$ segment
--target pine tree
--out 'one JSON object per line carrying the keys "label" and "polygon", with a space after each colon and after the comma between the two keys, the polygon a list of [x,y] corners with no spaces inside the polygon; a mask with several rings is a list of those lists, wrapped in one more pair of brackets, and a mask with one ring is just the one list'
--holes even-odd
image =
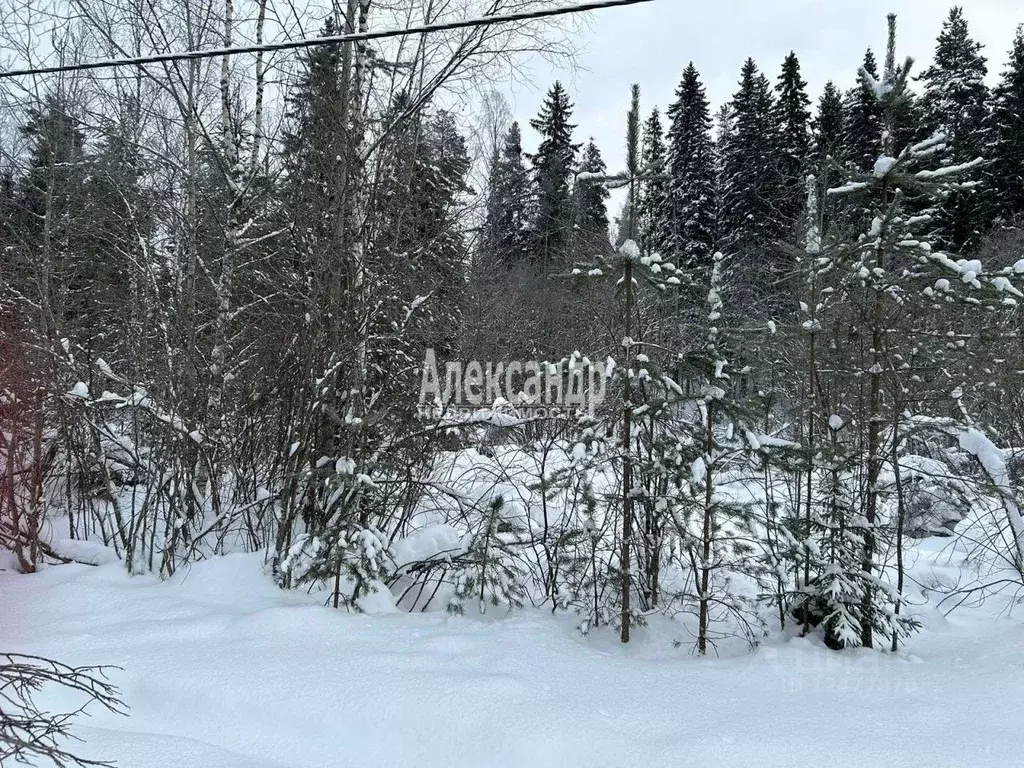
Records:
{"label": "pine tree", "polygon": [[[988,89],[984,82],[987,71],[986,60],[981,54],[982,46],[969,36],[967,24],[961,7],[953,7],[944,23],[938,40],[933,64],[916,79],[924,83],[924,93],[921,103],[923,115],[924,138],[940,132],[947,137],[948,149],[944,159],[950,164],[958,165],[984,156],[988,140]],[[984,226],[983,216],[984,208],[977,192],[956,190],[939,210],[935,237],[940,245],[958,250],[975,247]]]}
{"label": "pine tree", "polygon": [[488,606],[503,607],[508,611],[521,606],[526,596],[525,584],[527,575],[516,550],[526,536],[521,518],[507,514],[503,498],[499,495],[489,503],[469,539],[467,551],[453,577],[454,590],[447,607],[449,613],[460,615],[464,613],[466,604],[475,604],[479,614],[486,614]]}
{"label": "pine tree", "polygon": [[774,285],[786,269],[772,245],[782,233],[784,224],[771,206],[778,184],[778,174],[772,163],[774,148],[777,142],[770,84],[751,58],[743,66],[738,90],[732,99],[730,124],[721,150],[721,210],[720,219],[722,250],[743,265],[737,272],[746,283],[747,288],[763,296],[767,286]]}
{"label": "pine tree", "polygon": [[630,108],[627,114],[626,155],[626,187],[627,197],[625,209],[628,213],[626,221],[626,236],[635,243],[639,238],[641,176],[643,171],[641,164],[640,86],[632,83]]}
{"label": "pine tree", "polygon": [[1024,25],[1018,27],[1007,67],[994,91],[994,99],[991,121],[993,137],[991,156],[993,162],[992,171],[996,192],[993,196],[993,214],[1008,223],[1019,221],[1024,214]]}
{"label": "pine tree", "polygon": [[715,154],[711,136],[711,121],[708,101],[697,70],[691,62],[687,67],[676,93],[676,99],[668,109],[669,127],[667,135],[665,197],[663,213],[666,219],[665,256],[686,270],[705,270],[709,268],[715,244],[717,211]]}
{"label": "pine tree", "polygon": [[511,266],[519,263],[527,256],[527,207],[529,195],[529,174],[524,164],[519,123],[514,121],[505,137],[502,147],[496,150],[490,166],[483,239],[481,249],[488,262]]}
{"label": "pine tree", "polygon": [[[573,190],[574,230],[574,256],[578,258],[593,258],[596,254],[608,252],[611,246],[609,238],[609,218],[607,208],[607,200],[610,195],[605,185],[593,183],[577,183]],[[591,138],[584,147],[579,164],[579,172],[605,175],[607,168],[599,149]]]}
{"label": "pine tree", "polygon": [[[1013,267],[986,271],[980,262],[940,251],[927,240],[932,213],[921,203],[940,204],[959,186],[959,179],[980,166],[980,161],[956,167],[934,165],[947,148],[941,136],[900,148],[894,123],[906,110],[909,61],[902,67],[895,66],[895,15],[889,15],[889,38],[884,77],[872,84],[882,108],[878,156],[868,172],[851,171],[846,184],[828,190],[834,196],[857,196],[873,219],[860,237],[833,240],[809,265],[836,283],[816,293],[820,300],[810,321],[826,330],[831,319],[829,354],[846,354],[846,363],[833,360],[833,369],[855,372],[848,383],[834,378],[836,400],[850,417],[848,428],[842,419],[827,421],[834,443],[824,464],[832,471],[831,506],[842,513],[828,525],[836,558],[821,572],[819,597],[826,603],[826,627],[838,645],[871,647],[880,634],[896,649],[899,637],[916,627],[914,618],[901,615],[903,498],[894,499],[887,471],[899,478],[901,448],[912,431],[919,431],[918,413],[930,417],[936,398],[944,397],[950,350],[959,346],[949,341],[968,313],[974,315],[968,326],[1001,307],[1016,308],[1019,292]],[[889,552],[896,553],[896,583],[884,578]],[[859,339],[847,333],[857,327]]]}
{"label": "pine tree", "polygon": [[536,153],[532,156],[534,193],[535,197],[531,237],[531,255],[544,274],[566,267],[570,258],[572,211],[570,181],[579,145],[572,143],[572,133],[575,127],[570,121],[573,107],[561,83],[557,81],[548,92],[537,117],[530,124],[542,137]]}
{"label": "pine tree", "polygon": [[644,123],[641,153],[641,167],[649,173],[649,178],[642,183],[640,195],[639,234],[641,248],[648,254],[665,250],[667,243],[667,225],[668,221],[666,191],[666,149],[660,112],[656,107]]}
{"label": "pine tree", "polygon": [[810,101],[806,94],[806,82],[801,78],[799,61],[795,53],[791,52],[785,59],[776,88],[775,116],[778,140],[775,164],[778,175],[778,185],[774,203],[775,214],[781,216],[784,224],[790,229],[802,220],[805,194],[803,182],[808,170],[808,158],[810,143]]}

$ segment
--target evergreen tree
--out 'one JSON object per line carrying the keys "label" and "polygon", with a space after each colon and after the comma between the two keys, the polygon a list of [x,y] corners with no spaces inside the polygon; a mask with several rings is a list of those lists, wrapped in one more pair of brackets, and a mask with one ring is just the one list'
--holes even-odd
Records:
{"label": "evergreen tree", "polygon": [[527,596],[525,587],[526,573],[517,552],[517,545],[521,546],[526,534],[521,518],[507,513],[503,497],[498,496],[488,504],[468,543],[466,554],[461,558],[453,577],[454,589],[447,606],[449,614],[464,615],[466,606],[475,604],[479,614],[485,614],[490,606],[508,611],[522,606]]}
{"label": "evergreen tree", "polygon": [[629,238],[631,222],[635,219],[631,202],[627,197],[623,202],[619,209],[619,213],[614,217],[614,234],[613,245],[617,251],[622,245],[631,239]]}
{"label": "evergreen tree", "polygon": [[79,228],[83,299],[81,310],[89,320],[82,342],[90,352],[89,357],[101,356],[119,370],[130,370],[139,362],[133,358],[142,353],[137,344],[140,318],[131,316],[143,304],[138,292],[146,289],[145,281],[132,278],[146,259],[146,252],[140,241],[153,235],[153,198],[143,189],[142,178],[145,169],[139,147],[129,138],[123,122],[112,127],[112,133],[101,142],[95,157],[90,158],[92,172],[83,190],[82,224]]}
{"label": "evergreen tree", "polygon": [[[807,492],[807,519],[825,535],[811,554],[827,556],[815,582],[804,580],[833,646],[873,645],[881,635],[895,651],[900,638],[918,626],[915,618],[902,615],[904,574],[902,554],[907,485],[899,486],[906,441],[923,439],[921,416],[932,416],[935,401],[949,386],[950,353],[959,347],[948,340],[966,323],[981,322],[999,307],[1017,307],[1013,267],[987,272],[979,261],[944,252],[929,242],[930,208],[947,200],[969,167],[935,166],[946,144],[940,136],[900,148],[894,122],[906,113],[909,58],[902,68],[895,65],[896,17],[890,14],[885,74],[876,90],[882,110],[878,157],[867,172],[851,170],[844,184],[829,189],[831,196],[856,197],[872,218],[858,237],[834,236],[822,244],[816,233],[808,236],[807,280],[812,289],[801,311],[806,317],[802,327],[829,340],[827,350],[833,380],[818,391],[831,394],[848,419],[833,414],[826,420],[829,446],[816,442],[813,463],[826,475],[824,484]],[[822,507],[816,522],[810,512],[814,493]],[[893,567],[894,579],[884,577]]]}
{"label": "evergreen tree", "polygon": [[641,157],[641,166],[650,175],[643,182],[640,194],[639,233],[641,247],[647,253],[661,252],[666,248],[668,215],[666,211],[666,149],[660,112],[656,107],[644,124]]}
{"label": "evergreen tree", "polygon": [[799,61],[795,53],[791,52],[784,60],[782,71],[776,87],[775,115],[778,140],[775,164],[778,175],[778,185],[774,203],[776,214],[780,216],[787,227],[792,228],[802,219],[805,193],[804,179],[807,173],[810,142],[810,101],[806,94],[806,82],[801,78]]}
{"label": "evergreen tree", "polygon": [[715,154],[711,136],[711,121],[708,102],[698,73],[691,61],[684,72],[675,100],[668,110],[670,126],[667,134],[665,196],[663,214],[666,218],[665,245],[666,256],[679,266],[691,269],[709,269],[715,244],[717,211]]}
{"label": "evergreen tree", "polygon": [[407,308],[419,297],[430,296],[416,314],[413,324],[381,347],[376,364],[382,382],[396,384],[393,368],[407,353],[410,369],[423,359],[424,348],[432,345],[441,355],[451,351],[458,329],[461,306],[465,244],[457,223],[459,197],[464,193],[469,161],[465,143],[451,114],[442,110],[435,113],[410,112],[407,95],[399,94],[391,110],[392,120],[404,115],[388,139],[387,153],[390,171],[380,184],[374,207],[371,263],[382,291],[386,288],[394,300],[380,310],[380,339],[384,339],[405,317]]}
{"label": "evergreen tree", "polygon": [[527,208],[529,193],[529,174],[524,164],[519,123],[514,121],[505,137],[502,147],[496,150],[490,167],[482,250],[489,263],[497,263],[509,266],[519,263],[527,254]]}
{"label": "evergreen tree", "polygon": [[721,150],[721,238],[724,251],[741,262],[745,268],[737,271],[747,283],[747,287],[759,286],[759,292],[776,281],[784,269],[772,244],[781,234],[783,225],[772,205],[778,183],[778,175],[772,166],[773,152],[777,142],[770,84],[751,58],[743,66],[739,89],[731,101],[731,123]]}
{"label": "evergreen tree", "polygon": [[627,115],[626,152],[626,167],[624,182],[626,186],[627,198],[625,210],[629,212],[626,221],[626,236],[635,243],[639,238],[639,231],[641,207],[640,191],[642,170],[641,165],[640,89],[638,84],[632,84],[630,107]]}
{"label": "evergreen tree", "polygon": [[[341,91],[341,54],[338,46],[318,46],[303,55],[301,73],[286,99],[288,124],[283,137],[283,154],[290,172],[289,183],[294,185],[309,182],[317,183],[327,190],[327,182],[325,178],[336,161],[337,154],[330,154],[337,143],[341,117],[340,113]],[[338,34],[333,21],[329,17],[323,27],[323,36]]]}
{"label": "evergreen tree", "polygon": [[[341,55],[340,46],[318,46],[303,55],[301,72],[286,99],[286,126],[283,133],[282,150],[286,177],[282,187],[282,200],[289,219],[296,224],[292,227],[293,251],[293,273],[295,278],[316,287],[323,281],[314,280],[315,254],[326,248],[333,234],[339,204],[336,177],[338,159],[345,151],[345,133],[342,114]],[[338,33],[330,17],[322,28],[324,36]]]}
{"label": "evergreen tree", "polygon": [[820,173],[829,158],[837,162],[842,162],[844,154],[844,147],[843,143],[845,118],[842,95],[833,82],[829,81],[825,86],[818,103],[817,112],[812,123],[811,164],[816,173]]}
{"label": "evergreen tree", "polygon": [[985,57],[981,53],[982,45],[970,37],[966,20],[960,6],[951,9],[938,37],[933,64],[916,78],[924,83],[922,103],[925,138],[941,131],[957,156],[972,159],[981,155],[984,143],[983,127],[986,122],[988,90],[984,83],[988,70]]}
{"label": "evergreen tree", "polygon": [[48,286],[49,295],[39,298],[49,304],[57,331],[70,334],[70,338],[81,338],[77,331],[88,334],[91,275],[94,265],[83,254],[83,214],[85,210],[84,188],[89,175],[84,132],[70,113],[71,106],[59,97],[49,96],[41,108],[29,110],[27,122],[19,130],[29,143],[29,167],[22,181],[19,224],[32,268],[44,270],[49,276],[39,287]]}
{"label": "evergreen tree", "polygon": [[14,177],[12,170],[8,169],[0,173],[0,264],[6,269],[10,267],[11,254],[18,239],[18,231],[17,224],[19,217],[19,210]]}
{"label": "evergreen tree", "polygon": [[882,109],[875,87],[878,77],[878,70],[874,53],[869,48],[865,54],[863,65],[858,73],[857,86],[847,93],[845,109],[846,117],[844,143],[846,150],[846,159],[857,169],[863,171],[870,169],[879,155],[882,114]]}
{"label": "evergreen tree", "polygon": [[[812,124],[812,140],[810,150],[809,172],[815,175],[818,182],[817,199],[827,201],[824,192],[835,178],[834,165],[843,163],[845,158],[844,133],[845,117],[842,96],[837,87],[830,80],[826,85],[818,103],[817,113]],[[821,211],[822,221],[826,230],[831,218],[830,211],[827,207]]]}
{"label": "evergreen tree", "polygon": [[85,135],[75,119],[69,114],[69,105],[56,97],[47,97],[44,107],[29,109],[27,122],[20,129],[21,134],[28,139],[30,148],[29,169],[24,180],[22,195],[22,204],[26,211],[34,215],[34,228],[41,234],[43,229],[43,218],[49,210],[59,210],[59,214],[51,218],[53,225],[66,222],[69,205],[73,205],[84,177],[85,147]]}
{"label": "evergreen tree", "polygon": [[575,125],[570,123],[573,107],[561,83],[557,81],[548,92],[537,117],[530,124],[542,137],[536,153],[531,156],[535,199],[532,220],[532,235],[531,254],[543,272],[557,271],[568,263],[571,241],[572,215],[570,179],[579,145],[572,143],[572,135]]}
{"label": "evergreen tree", "polygon": [[[608,252],[611,246],[609,238],[609,219],[607,208],[608,190],[603,184],[586,182],[575,184],[573,191],[574,231],[574,256],[581,258],[592,258],[597,254]],[[591,138],[585,146],[579,164],[579,172],[605,175],[607,168],[599,149]]]}
{"label": "evergreen tree", "polygon": [[991,156],[993,161],[992,170],[996,192],[993,196],[993,214],[1008,222],[1017,222],[1024,213],[1024,26],[1020,26],[1017,30],[1008,65],[994,91],[994,101],[991,121],[993,137]]}
{"label": "evergreen tree", "polygon": [[[846,94],[844,103],[845,121],[844,136],[845,164],[855,171],[870,172],[882,149],[882,130],[883,116],[888,122],[888,129],[894,146],[901,149],[916,140],[920,133],[921,117],[918,103],[909,88],[904,89],[897,100],[887,102],[883,108],[884,86],[880,80],[878,65],[873,51],[868,48],[857,76],[857,85]],[[837,199],[831,202],[835,206],[834,219],[852,230],[860,230],[869,218],[869,212],[859,207],[855,200]],[[926,201],[907,200],[908,210],[917,212],[919,204],[926,207]],[[893,63],[894,76],[904,77],[903,66]]]}
{"label": "evergreen tree", "polygon": [[[959,165],[984,155],[988,141],[987,102],[989,95],[984,79],[987,74],[986,60],[981,54],[982,46],[969,36],[967,24],[961,7],[953,7],[938,38],[934,61],[917,79],[924,83],[924,93],[921,103],[925,138],[939,132],[945,135],[948,144],[944,159],[950,164]],[[983,207],[976,193],[955,191],[939,210],[936,239],[942,246],[958,250],[976,245],[984,224],[982,220]]]}

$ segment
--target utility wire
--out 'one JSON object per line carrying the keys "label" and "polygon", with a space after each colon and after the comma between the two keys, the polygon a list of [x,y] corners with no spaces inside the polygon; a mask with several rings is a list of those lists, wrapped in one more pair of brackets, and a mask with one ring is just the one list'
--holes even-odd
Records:
{"label": "utility wire", "polygon": [[198,50],[105,60],[67,65],[0,71],[0,79],[26,76],[129,66],[139,66],[151,63],[203,59],[250,53],[268,52],[380,39],[493,25],[546,18],[650,2],[654,0],[593,0],[572,5],[505,14],[499,14],[469,19],[395,29],[351,33],[285,42],[218,49]]}

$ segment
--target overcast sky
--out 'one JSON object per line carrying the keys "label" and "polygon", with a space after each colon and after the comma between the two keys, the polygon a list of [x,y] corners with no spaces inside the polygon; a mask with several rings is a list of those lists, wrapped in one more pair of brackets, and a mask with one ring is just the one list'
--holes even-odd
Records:
{"label": "overcast sky", "polygon": [[[692,59],[700,72],[714,111],[734,93],[743,61],[751,56],[775,83],[784,57],[791,49],[798,54],[811,98],[815,103],[826,81],[833,79],[843,90],[853,84],[866,47],[873,47],[880,62],[884,59],[887,12],[898,13],[898,59],[914,56],[918,73],[931,60],[937,36],[953,2],[941,0],[654,0],[650,4],[610,9],[594,13],[590,31],[584,37],[586,50],[580,60],[582,71],[554,68],[542,62],[531,65],[536,77],[533,88],[518,88],[511,96],[513,111],[524,127],[524,144],[529,148],[535,145],[534,133],[525,123],[536,114],[545,91],[555,79],[561,79],[574,99],[578,140],[594,137],[612,171],[620,169],[630,83],[641,84],[641,111],[645,118],[656,104],[664,114],[687,63]],[[973,36],[984,45],[992,80],[1003,70],[1017,25],[1024,22],[1024,0],[961,0]]]}

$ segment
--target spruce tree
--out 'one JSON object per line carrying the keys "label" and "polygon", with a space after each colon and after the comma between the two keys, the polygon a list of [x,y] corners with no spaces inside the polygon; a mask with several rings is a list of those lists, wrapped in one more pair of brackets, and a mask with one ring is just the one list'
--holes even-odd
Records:
{"label": "spruce tree", "polygon": [[[824,192],[835,178],[834,166],[843,164],[845,157],[844,132],[845,117],[842,94],[830,80],[826,85],[819,100],[816,114],[812,124],[812,138],[810,150],[809,172],[815,176],[818,182],[817,197],[818,201],[825,200]],[[827,230],[831,217],[829,207],[824,207],[820,212],[823,230]]]}
{"label": "spruce tree", "polygon": [[91,273],[95,271],[92,257],[85,257],[82,232],[86,182],[90,174],[89,164],[85,150],[85,135],[77,120],[71,116],[71,105],[59,97],[48,96],[41,108],[30,109],[27,121],[19,131],[29,142],[29,166],[20,191],[20,220],[23,242],[31,256],[33,270],[42,268],[50,277],[40,283],[40,291],[45,285],[50,293],[39,300],[49,304],[57,330],[78,337],[76,330],[88,335],[90,294],[92,288]]}
{"label": "spruce tree", "polygon": [[774,203],[776,214],[781,216],[784,224],[791,229],[802,219],[804,205],[804,179],[808,170],[808,158],[810,143],[810,101],[806,94],[806,82],[801,78],[799,61],[795,53],[791,52],[785,59],[776,88],[775,116],[778,140],[775,163],[778,175],[778,185]]}
{"label": "spruce tree", "polygon": [[748,59],[743,67],[738,90],[732,99],[730,125],[721,149],[721,240],[725,254],[739,261],[743,268],[736,270],[746,282],[747,289],[763,296],[767,287],[775,284],[785,269],[772,245],[782,232],[783,225],[772,205],[778,184],[778,175],[772,163],[776,141],[771,86],[752,59]]}
{"label": "spruce tree", "polygon": [[[577,183],[573,190],[575,256],[579,258],[592,258],[597,254],[604,253],[610,250],[609,229],[609,218],[607,208],[608,190],[604,185],[592,183]],[[584,147],[579,164],[579,172],[604,175],[607,169],[599,149],[591,138]]]}
{"label": "spruce tree", "polygon": [[527,256],[527,207],[529,196],[529,174],[524,164],[519,123],[514,121],[505,137],[501,148],[496,150],[490,166],[482,249],[485,258],[489,263],[510,266],[520,263]]}
{"label": "spruce tree", "polygon": [[984,82],[988,70],[985,57],[981,53],[982,45],[970,37],[967,23],[960,6],[951,9],[938,37],[933,63],[916,78],[925,84],[922,100],[925,139],[940,131],[945,134],[948,144],[958,155],[972,160],[981,155],[984,142],[983,126],[986,122],[988,90]]}
{"label": "spruce tree", "polygon": [[858,170],[865,171],[870,169],[878,156],[881,148],[880,141],[882,117],[882,108],[874,84],[878,78],[878,71],[876,59],[872,50],[868,49],[857,78],[857,86],[847,93],[845,106],[846,118],[844,141],[848,161]]}
{"label": "spruce tree", "polygon": [[[284,159],[285,179],[281,189],[283,206],[289,219],[296,222],[292,234],[294,250],[292,267],[295,277],[317,288],[323,281],[314,280],[315,262],[314,254],[324,250],[333,235],[337,213],[336,175],[338,160],[345,152],[345,133],[343,127],[340,46],[318,46],[303,55],[301,72],[286,98],[286,124],[283,132],[282,153]],[[332,35],[338,32],[329,18],[323,28],[323,35]]]}
{"label": "spruce tree", "polygon": [[668,221],[666,191],[667,187],[665,174],[666,152],[664,132],[659,109],[655,108],[644,123],[641,154],[641,166],[649,174],[647,179],[642,183],[640,195],[639,234],[641,247],[647,254],[664,251],[667,244]]}
{"label": "spruce tree", "polygon": [[991,120],[993,145],[991,150],[992,170],[996,192],[992,197],[993,205],[992,213],[1008,223],[1018,222],[1024,213],[1024,24],[1017,29],[1008,65],[994,91],[994,100]]}
{"label": "spruce tree", "polygon": [[825,85],[817,107],[817,112],[812,123],[812,139],[811,146],[812,168],[817,172],[826,165],[826,161],[830,158],[837,162],[842,162],[844,151],[843,139],[845,117],[842,96],[839,90],[831,80]]}
{"label": "spruce tree", "polygon": [[[20,132],[29,142],[29,168],[24,180],[22,195],[22,204],[26,211],[33,215],[30,219],[30,230],[35,230],[42,236],[43,220],[48,208],[55,214],[51,218],[54,223],[66,225],[70,206],[74,205],[84,177],[85,135],[78,123],[69,113],[70,105],[56,97],[47,97],[43,107],[30,109],[26,123],[20,128]],[[55,239],[60,240],[63,236],[58,234]]]}
{"label": "spruce tree", "polygon": [[[922,139],[941,132],[946,138],[948,147],[944,160],[953,165],[963,164],[984,155],[988,141],[987,103],[989,95],[984,79],[987,74],[986,60],[981,54],[982,46],[970,37],[961,7],[953,7],[944,23],[938,40],[933,64],[916,79],[924,83],[924,94],[921,101],[924,132]],[[953,191],[938,213],[935,237],[942,246],[958,250],[975,246],[984,227],[982,202],[974,191]]]}
{"label": "spruce tree", "polygon": [[101,142],[95,157],[90,158],[92,172],[83,188],[83,221],[78,229],[81,240],[79,254],[83,296],[79,307],[87,320],[84,329],[88,335],[81,340],[93,359],[99,355],[118,370],[130,371],[137,362],[140,322],[137,312],[142,299],[138,294],[147,287],[137,279],[137,265],[145,263],[146,249],[139,240],[153,235],[153,196],[143,189],[142,179],[145,166],[141,152],[121,123]]}
{"label": "spruce tree", "polygon": [[537,117],[531,121],[531,126],[542,136],[537,152],[531,156],[535,199],[532,220],[531,255],[543,273],[548,273],[565,267],[570,259],[572,216],[570,181],[579,145],[572,143],[572,135],[575,125],[570,123],[573,106],[560,82],[556,82],[548,92]]}
{"label": "spruce tree", "polygon": [[[380,184],[375,201],[372,260],[382,290],[386,286],[397,301],[381,308],[379,336],[382,345],[374,365],[384,384],[399,384],[389,372],[407,353],[411,368],[423,359],[424,347],[434,346],[441,355],[451,350],[459,326],[465,245],[457,224],[459,196],[465,191],[465,179],[470,163],[464,141],[451,114],[441,110],[433,114],[409,113],[408,97],[400,93],[391,111],[394,116],[405,115],[387,141],[390,171]],[[398,335],[389,334],[406,315],[406,310],[418,297],[430,295],[430,301],[423,303],[411,326]]]}
{"label": "spruce tree", "polygon": [[698,72],[691,61],[684,72],[682,80],[676,92],[676,99],[668,109],[669,127],[667,136],[664,215],[666,219],[665,256],[688,271],[709,269],[715,245],[717,211],[715,153],[711,135],[711,120],[708,101]]}

